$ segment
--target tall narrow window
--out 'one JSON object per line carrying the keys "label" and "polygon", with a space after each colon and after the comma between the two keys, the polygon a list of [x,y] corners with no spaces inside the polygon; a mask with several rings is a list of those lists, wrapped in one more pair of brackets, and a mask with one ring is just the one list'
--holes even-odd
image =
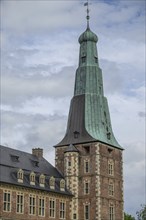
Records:
{"label": "tall narrow window", "polygon": [[86,56],[83,56],[82,59],[82,63],[85,63],[86,61]]}
{"label": "tall narrow window", "polygon": [[55,199],[51,198],[50,197],[49,204],[49,217],[54,218],[55,218],[56,207],[56,203]]}
{"label": "tall narrow window", "polygon": [[114,164],[113,160],[110,159],[108,162],[108,174],[112,176],[114,176]]}
{"label": "tall narrow window", "polygon": [[30,195],[29,200],[29,214],[34,215],[36,214],[36,196],[34,195]]}
{"label": "tall narrow window", "polygon": [[40,197],[38,200],[38,212],[39,216],[45,216],[45,199]]}
{"label": "tall narrow window", "polygon": [[84,193],[85,195],[89,194],[89,182],[87,181],[85,182],[84,183]]}
{"label": "tall narrow window", "polygon": [[85,173],[89,173],[89,169],[90,169],[89,165],[89,161],[87,160],[85,160],[84,163],[84,171]]}
{"label": "tall narrow window", "polygon": [[114,196],[114,185],[113,181],[110,181],[109,184],[109,196]]}
{"label": "tall narrow window", "polygon": [[98,59],[99,58],[95,57],[95,63],[98,63]]}
{"label": "tall narrow window", "polygon": [[65,208],[65,203],[66,202],[62,201],[60,203],[60,219],[65,219],[65,212],[66,206]]}
{"label": "tall narrow window", "polygon": [[84,212],[85,220],[89,220],[90,218],[90,209],[89,204],[88,204],[84,206]]}
{"label": "tall narrow window", "polygon": [[10,191],[5,190],[3,194],[3,205],[4,203],[3,209],[4,211],[9,212],[11,211],[11,195]]}
{"label": "tall narrow window", "polygon": [[115,220],[115,212],[113,203],[110,203],[109,210],[109,220]]}
{"label": "tall narrow window", "polygon": [[17,197],[16,208],[17,213],[22,214],[24,210],[24,197],[23,193],[17,193]]}
{"label": "tall narrow window", "polygon": [[76,219],[77,217],[76,213],[73,214],[73,219]]}
{"label": "tall narrow window", "polygon": [[71,161],[68,161],[68,166],[71,167]]}

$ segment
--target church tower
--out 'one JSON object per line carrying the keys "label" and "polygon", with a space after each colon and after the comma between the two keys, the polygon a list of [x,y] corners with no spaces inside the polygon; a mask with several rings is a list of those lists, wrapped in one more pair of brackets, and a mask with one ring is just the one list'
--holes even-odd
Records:
{"label": "church tower", "polygon": [[88,2],[87,5],[87,28],[84,33],[83,32],[79,38],[80,49],[79,56],[79,64],[76,73],[74,92],[74,95],[71,101],[67,127],[65,136],[60,143],[55,146],[56,154],[55,163],[56,161],[56,166],[65,177],[68,189],[71,191],[74,196],[70,205],[70,220],[123,220],[123,167],[122,152],[123,150],[115,138],[112,129],[108,105],[106,97],[104,95],[102,76],[102,71],[99,66],[98,56],[96,44],[98,40],[96,34],[91,31],[89,25],[89,15]]}

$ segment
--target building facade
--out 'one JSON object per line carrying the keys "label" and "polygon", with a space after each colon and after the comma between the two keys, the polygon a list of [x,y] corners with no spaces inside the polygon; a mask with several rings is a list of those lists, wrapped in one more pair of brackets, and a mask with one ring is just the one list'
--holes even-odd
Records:
{"label": "building facade", "polygon": [[3,220],[43,220],[54,219],[58,220],[63,219],[69,219],[69,206],[72,194],[67,190],[64,177],[58,172],[59,171],[43,158],[43,150],[38,148],[32,150],[32,155],[21,151],[6,147],[0,145],[0,219]]}
{"label": "building facade", "polygon": [[83,32],[79,38],[80,47],[79,60],[79,65],[76,72],[74,95],[71,101],[67,128],[65,136],[60,143],[55,146],[55,168],[51,165],[43,158],[41,149],[34,149],[32,155],[22,152],[1,146],[1,169],[0,208],[0,219],[42,219],[57,220],[61,219],[68,220],[123,220],[123,169],[122,148],[119,144],[114,136],[112,129],[109,110],[107,100],[104,94],[102,75],[102,71],[99,66],[98,56],[96,44],[99,38],[90,30],[89,23],[89,15],[87,15],[87,29]]}

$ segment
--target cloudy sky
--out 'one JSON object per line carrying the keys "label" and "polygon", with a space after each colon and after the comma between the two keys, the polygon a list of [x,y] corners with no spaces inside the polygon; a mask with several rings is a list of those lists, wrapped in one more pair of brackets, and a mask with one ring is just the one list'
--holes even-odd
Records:
{"label": "cloudy sky", "polygon": [[[81,33],[85,30],[86,26],[84,1],[76,0],[57,0],[40,1],[30,0],[3,0],[1,3],[1,144],[10,147],[30,152],[33,147],[39,147],[44,148],[45,157],[54,165],[54,149],[52,146],[58,143],[63,137],[65,133],[70,100],[73,95],[75,72],[78,65],[79,49],[78,39]],[[145,143],[144,131],[145,121],[145,108],[144,104],[145,76],[145,0],[104,0],[98,1],[91,0],[90,13],[90,28],[97,34],[99,39],[98,45],[99,62],[103,72],[104,86],[105,94],[108,99],[113,129],[116,137],[120,144],[125,148],[124,155],[124,173],[125,195],[125,211],[134,215],[144,201]]]}

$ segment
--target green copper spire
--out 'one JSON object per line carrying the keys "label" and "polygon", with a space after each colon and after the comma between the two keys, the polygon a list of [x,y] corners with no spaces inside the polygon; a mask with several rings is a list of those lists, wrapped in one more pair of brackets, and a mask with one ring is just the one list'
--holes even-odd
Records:
{"label": "green copper spire", "polygon": [[97,35],[93,33],[90,29],[89,24],[89,15],[88,2],[84,4],[87,5],[87,29],[80,35],[79,40],[80,45],[79,60],[79,64],[76,73],[75,85],[74,92],[74,96],[71,102],[70,111],[68,119],[68,124],[66,134],[64,138],[58,145],[62,145],[79,143],[83,143],[95,141],[99,141],[113,146],[122,149],[115,138],[112,129],[109,111],[107,100],[104,95],[102,75],[102,71],[99,66],[97,49],[96,44],[98,40]]}

